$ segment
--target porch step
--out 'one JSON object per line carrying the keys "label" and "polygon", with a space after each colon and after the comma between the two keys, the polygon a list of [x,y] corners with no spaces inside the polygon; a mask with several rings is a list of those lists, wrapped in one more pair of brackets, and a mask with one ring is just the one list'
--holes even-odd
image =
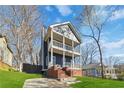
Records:
{"label": "porch step", "polygon": [[58,78],[58,79],[62,78],[66,78],[70,76],[67,74],[66,73],[60,66],[55,66],[57,65],[53,66],[52,67],[48,69],[48,73],[47,73],[49,77],[54,78]]}

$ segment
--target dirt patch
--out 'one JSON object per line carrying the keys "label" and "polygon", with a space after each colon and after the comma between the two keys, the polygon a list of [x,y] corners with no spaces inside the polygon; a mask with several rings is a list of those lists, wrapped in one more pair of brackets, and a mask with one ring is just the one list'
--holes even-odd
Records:
{"label": "dirt patch", "polygon": [[12,67],[7,64],[1,61],[0,62],[0,69],[3,70],[7,70],[12,69],[10,68]]}

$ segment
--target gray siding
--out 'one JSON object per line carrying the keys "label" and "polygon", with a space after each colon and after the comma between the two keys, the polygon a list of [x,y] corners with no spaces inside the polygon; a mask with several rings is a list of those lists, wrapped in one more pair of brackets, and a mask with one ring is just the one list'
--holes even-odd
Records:
{"label": "gray siding", "polygon": [[44,69],[47,69],[48,67],[47,62],[47,58],[48,52],[47,54],[48,49],[47,42],[44,42]]}

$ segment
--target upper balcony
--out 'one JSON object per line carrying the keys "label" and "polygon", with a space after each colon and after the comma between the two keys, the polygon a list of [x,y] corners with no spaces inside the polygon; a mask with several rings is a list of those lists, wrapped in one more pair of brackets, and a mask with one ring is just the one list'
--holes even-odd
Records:
{"label": "upper balcony", "polygon": [[[53,41],[53,47],[57,49],[61,50],[72,53],[79,55],[80,55],[80,48],[76,48],[66,44],[61,43],[61,42],[54,40]],[[51,45],[51,41],[49,47],[49,49]]]}
{"label": "upper balcony", "polygon": [[63,41],[63,36],[65,39],[65,43],[68,45],[72,45],[71,41],[72,42],[73,41],[74,42],[74,46],[76,46],[80,44],[81,42],[80,37],[76,34],[76,30],[75,32],[72,26],[71,28],[68,24],[64,25],[54,26],[50,27],[52,26],[49,27],[46,35],[45,36],[45,41],[47,41],[50,37],[51,39],[51,32],[52,34],[53,39],[58,41],[62,43]]}

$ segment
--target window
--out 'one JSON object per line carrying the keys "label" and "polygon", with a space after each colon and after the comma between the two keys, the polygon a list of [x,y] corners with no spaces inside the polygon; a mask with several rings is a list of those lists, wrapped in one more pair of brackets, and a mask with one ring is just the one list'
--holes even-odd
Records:
{"label": "window", "polygon": [[107,72],[108,73],[109,73],[108,69]]}

